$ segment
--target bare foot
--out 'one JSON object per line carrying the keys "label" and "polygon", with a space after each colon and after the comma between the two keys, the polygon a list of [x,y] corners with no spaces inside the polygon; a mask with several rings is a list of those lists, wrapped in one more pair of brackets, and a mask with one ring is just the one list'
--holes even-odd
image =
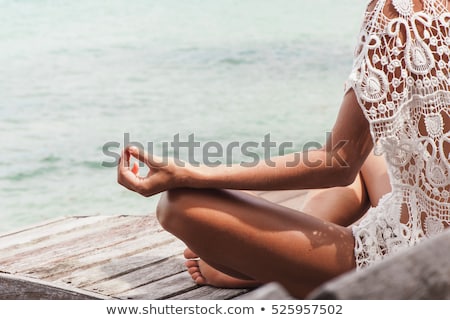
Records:
{"label": "bare foot", "polygon": [[200,257],[188,248],[184,251],[184,255],[187,260],[185,264],[188,269],[188,271],[195,283],[199,285],[208,285],[221,288],[252,288],[260,286],[262,284],[260,282],[253,280],[246,280],[233,277],[226,274],[214,268],[199,258]]}

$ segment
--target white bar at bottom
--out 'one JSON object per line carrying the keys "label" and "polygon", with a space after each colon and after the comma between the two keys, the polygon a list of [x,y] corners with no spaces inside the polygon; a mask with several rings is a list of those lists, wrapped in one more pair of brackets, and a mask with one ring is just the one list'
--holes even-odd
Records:
{"label": "white bar at bottom", "polygon": [[265,316],[280,319],[325,319],[366,320],[422,318],[422,319],[437,318],[447,314],[450,306],[450,302],[446,300],[429,300],[419,301],[415,300],[381,301],[369,300],[348,301],[330,300],[325,301],[315,300],[235,300],[231,301],[215,300],[180,300],[166,301],[130,300],[125,301],[119,300],[81,301],[51,300],[2,300],[0,304],[1,319],[14,319],[53,320],[67,319],[82,320],[93,319],[97,320],[106,319],[178,319],[182,320],[197,319],[240,319],[260,319]]}

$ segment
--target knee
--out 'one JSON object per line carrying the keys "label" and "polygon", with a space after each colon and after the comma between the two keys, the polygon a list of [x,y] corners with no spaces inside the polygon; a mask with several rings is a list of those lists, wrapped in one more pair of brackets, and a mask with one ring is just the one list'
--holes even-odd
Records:
{"label": "knee", "polygon": [[188,200],[189,196],[186,194],[190,191],[183,189],[173,189],[164,192],[161,196],[156,209],[156,215],[159,222],[164,229],[170,232],[178,225],[180,225],[180,221],[183,217],[186,210],[188,206]]}

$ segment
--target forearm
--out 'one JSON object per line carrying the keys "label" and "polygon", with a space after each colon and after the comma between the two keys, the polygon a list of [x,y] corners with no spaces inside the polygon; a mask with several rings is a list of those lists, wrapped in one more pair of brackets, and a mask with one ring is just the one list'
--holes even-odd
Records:
{"label": "forearm", "polygon": [[294,153],[262,161],[256,165],[251,167],[246,167],[239,164],[228,166],[224,165],[217,167],[212,167],[204,166],[187,168],[187,173],[185,183],[186,186],[194,188],[216,188],[250,190],[269,190],[322,188],[346,185],[350,184],[354,179],[358,171],[343,159],[330,157],[330,153],[325,150],[314,150],[307,153]]}
{"label": "forearm", "polygon": [[[353,91],[349,91],[345,96],[335,125],[323,149],[291,154],[261,161],[257,165],[248,167],[243,164],[228,166],[224,165],[217,167],[204,166],[196,167],[191,165],[181,166],[174,160],[162,165],[160,161],[135,147],[129,146],[123,151],[118,168],[118,182],[125,187],[146,196],[150,196],[169,189],[184,187],[255,190],[306,189],[342,186],[352,183],[373,146],[368,123],[356,100]],[[131,157],[137,158],[148,166],[150,170],[145,177],[139,175],[130,165]]]}

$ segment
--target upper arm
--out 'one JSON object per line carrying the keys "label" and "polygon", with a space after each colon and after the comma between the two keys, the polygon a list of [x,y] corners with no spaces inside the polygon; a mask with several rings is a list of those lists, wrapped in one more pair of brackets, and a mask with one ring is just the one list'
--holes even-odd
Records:
{"label": "upper arm", "polygon": [[373,148],[373,141],[370,132],[370,127],[358,102],[354,91],[351,89],[347,91],[344,97],[334,126],[332,130],[332,134],[327,142],[326,150],[333,150],[338,143],[342,146],[337,153],[344,160],[348,167],[345,170],[350,184],[359,172],[366,158]]}

